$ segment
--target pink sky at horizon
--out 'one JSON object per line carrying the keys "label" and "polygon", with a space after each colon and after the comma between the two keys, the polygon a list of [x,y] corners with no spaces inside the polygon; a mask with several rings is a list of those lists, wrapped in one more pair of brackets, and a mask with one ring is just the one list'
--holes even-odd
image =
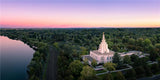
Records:
{"label": "pink sky at horizon", "polygon": [[10,2],[10,0],[7,1],[9,2],[2,2],[0,17],[1,17],[0,22],[0,27],[13,28],[80,28],[78,27],[83,28],[88,27],[86,28],[103,27],[113,27],[117,28],[122,27],[160,27],[160,7],[158,4],[160,1],[156,0],[151,1],[147,0],[149,2],[143,2],[144,0],[141,2],[137,0],[131,0],[129,1],[125,0],[121,0],[121,2],[116,2],[108,0],[108,2],[98,2],[100,3],[95,2],[95,3],[88,0],[90,2],[85,2],[81,3],[77,2],[70,2],[66,3],[60,2],[47,2],[43,3],[34,1],[26,2],[20,2],[19,0],[15,0],[15,2]]}

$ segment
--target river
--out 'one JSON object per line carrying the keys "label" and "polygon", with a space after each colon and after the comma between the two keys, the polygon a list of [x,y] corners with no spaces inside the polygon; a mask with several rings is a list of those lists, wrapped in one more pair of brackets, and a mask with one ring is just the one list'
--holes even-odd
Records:
{"label": "river", "polygon": [[27,66],[30,62],[33,56],[33,54],[35,51],[26,44],[19,40],[15,40],[9,39],[10,38],[4,36],[0,36],[0,68],[1,76],[1,80],[27,80],[27,74],[26,69],[27,71]]}

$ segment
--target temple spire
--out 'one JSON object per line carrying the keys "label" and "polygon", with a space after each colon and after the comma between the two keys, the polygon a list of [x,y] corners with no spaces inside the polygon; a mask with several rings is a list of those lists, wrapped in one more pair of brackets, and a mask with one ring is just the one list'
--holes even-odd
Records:
{"label": "temple spire", "polygon": [[105,41],[105,36],[103,31],[103,36],[102,41]]}
{"label": "temple spire", "polygon": [[108,45],[105,40],[105,36],[103,31],[103,33],[102,42],[100,43],[98,51],[102,53],[109,53]]}

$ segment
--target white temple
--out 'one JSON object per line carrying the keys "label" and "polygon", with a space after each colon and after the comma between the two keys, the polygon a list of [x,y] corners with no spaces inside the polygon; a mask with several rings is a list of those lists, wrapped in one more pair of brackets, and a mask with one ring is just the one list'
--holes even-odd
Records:
{"label": "white temple", "polygon": [[[98,65],[100,63],[112,62],[112,57],[113,57],[115,52],[108,49],[108,45],[105,40],[105,36],[103,32],[103,34],[102,41],[99,46],[99,49],[98,50],[94,50],[90,51],[90,53],[91,54],[87,55],[82,56],[82,57],[84,61],[87,57],[87,59],[89,63],[90,65],[93,60],[96,60]],[[127,55],[130,56],[134,54],[138,56],[140,57],[138,58],[141,58],[147,56],[147,54],[142,54],[142,52],[140,51],[130,51],[128,52],[118,53],[122,58],[123,60],[123,57]]]}
{"label": "white temple", "polygon": [[114,54],[114,52],[108,49],[108,45],[105,40],[105,36],[103,32],[103,36],[102,41],[99,46],[99,49],[97,50],[90,51],[90,55],[86,55],[85,58],[86,58],[90,61],[88,62],[91,63],[93,59],[97,61],[98,65],[100,63],[112,62],[112,58]]}

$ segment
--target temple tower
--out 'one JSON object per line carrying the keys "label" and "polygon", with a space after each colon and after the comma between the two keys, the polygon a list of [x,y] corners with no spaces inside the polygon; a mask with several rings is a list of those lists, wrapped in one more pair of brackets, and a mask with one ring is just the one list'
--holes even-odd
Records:
{"label": "temple tower", "polygon": [[103,35],[102,42],[100,43],[98,51],[103,54],[104,53],[109,53],[108,45],[105,40],[105,36],[103,31]]}

